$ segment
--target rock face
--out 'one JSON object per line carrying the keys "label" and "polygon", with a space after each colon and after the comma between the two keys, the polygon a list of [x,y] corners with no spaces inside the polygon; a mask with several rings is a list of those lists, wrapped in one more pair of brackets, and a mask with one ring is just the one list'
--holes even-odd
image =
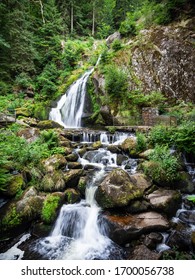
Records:
{"label": "rock face", "polygon": [[113,41],[117,39],[120,40],[121,38],[121,34],[118,32],[116,32],[112,34],[106,39],[106,44],[109,45],[112,43],[113,43]]}
{"label": "rock face", "polygon": [[161,214],[154,212],[144,212],[146,213],[135,214],[137,215],[116,216],[112,215],[108,216],[105,216],[105,219],[108,225],[109,230],[109,237],[118,244],[124,244],[129,242],[141,235],[150,232],[167,230],[169,228],[169,224],[166,218],[161,215]]}
{"label": "rock face", "polygon": [[18,136],[22,137],[27,140],[28,143],[30,143],[38,139],[38,138],[40,134],[40,133],[39,129],[32,127],[28,128],[26,128],[21,130],[18,132]]}
{"label": "rock face", "polygon": [[142,196],[142,190],[135,185],[134,184],[131,180],[130,176],[124,170],[120,169],[115,169],[109,174],[107,176],[98,188],[97,192],[96,193],[96,199],[100,206],[104,208],[109,208],[126,206],[132,200],[136,198],[138,198]]}
{"label": "rock face", "polygon": [[168,97],[180,98],[186,101],[195,101],[194,89],[195,85],[195,81],[192,74],[194,67],[195,61],[193,32],[194,32],[195,18],[194,18],[185,22],[175,24],[175,26],[172,25],[168,26],[162,26],[154,29],[142,31],[142,37],[143,41],[132,50],[132,67],[134,71],[134,75],[142,82],[142,86],[145,92],[149,92],[154,90],[163,92]]}

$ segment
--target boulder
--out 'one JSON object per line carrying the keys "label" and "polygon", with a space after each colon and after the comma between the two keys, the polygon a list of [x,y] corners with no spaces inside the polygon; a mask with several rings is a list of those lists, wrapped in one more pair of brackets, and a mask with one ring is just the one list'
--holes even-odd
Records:
{"label": "boulder", "polygon": [[31,117],[32,116],[32,112],[27,108],[16,108],[15,111],[17,118],[18,116]]}
{"label": "boulder", "polygon": [[70,154],[66,156],[65,157],[68,162],[76,162],[78,159],[78,155],[75,153],[71,153],[73,154]]}
{"label": "boulder", "polygon": [[38,122],[37,126],[39,127],[37,128],[44,129],[48,129],[59,128],[63,128],[63,126],[56,122],[51,120],[45,120]]}
{"label": "boulder", "polygon": [[10,181],[5,190],[1,190],[2,194],[6,196],[12,197],[14,196],[22,190],[25,186],[25,182],[23,176],[21,174],[17,174],[13,176],[12,176]]}
{"label": "boulder", "polygon": [[182,211],[179,215],[179,219],[183,222],[190,225],[191,224],[195,225],[195,211],[193,210],[189,210],[185,211]]}
{"label": "boulder", "polygon": [[123,143],[122,143],[120,147],[123,152],[124,150],[124,152],[129,154],[132,155],[132,156],[137,154],[136,151],[136,139],[134,137],[130,137],[126,139],[125,139]]}
{"label": "boulder", "polygon": [[98,188],[96,194],[96,199],[98,203],[101,207],[106,208],[120,207],[128,205],[131,200],[141,197],[143,193],[142,190],[137,187],[132,181],[128,173],[121,169],[117,168],[109,173]]}
{"label": "boulder", "polygon": [[165,212],[167,215],[172,216],[175,214],[178,209],[180,205],[182,200],[180,192],[175,190],[169,190],[161,188],[158,189],[148,195],[147,197],[153,209]]}
{"label": "boulder", "polygon": [[80,199],[80,194],[77,190],[70,188],[66,190],[65,191],[64,193],[65,197],[65,201],[70,204],[73,204],[79,201]]}
{"label": "boulder", "polygon": [[144,241],[144,245],[148,247],[150,249],[155,250],[157,245],[163,241],[163,237],[162,234],[161,234],[157,232],[151,232],[151,233],[145,236]]}
{"label": "boulder", "polygon": [[160,231],[164,231],[168,229],[169,227],[169,223],[167,219],[160,214],[155,212],[144,212],[146,213],[142,213],[133,215],[129,214],[124,216],[110,215],[104,216],[104,218],[107,224],[108,228],[108,234],[111,239],[118,244],[121,245],[128,243],[134,239],[136,239],[143,234],[153,232]]}
{"label": "boulder", "polygon": [[131,181],[143,192],[152,186],[152,180],[148,177],[142,173],[135,173],[137,174],[130,175]]}
{"label": "boulder", "polygon": [[195,182],[192,181],[192,177],[186,172],[184,171],[180,171],[178,175],[179,175],[179,179],[175,182],[173,187],[180,190],[181,192],[186,193],[194,193],[195,189]]}
{"label": "boulder", "polygon": [[31,143],[37,140],[40,135],[40,130],[36,128],[30,127],[28,128],[26,128],[21,130],[16,134],[19,136],[27,140],[28,143]]}
{"label": "boulder", "polygon": [[82,169],[82,164],[78,162],[68,162],[67,167],[70,169]]}
{"label": "boulder", "polygon": [[41,217],[44,223],[48,224],[52,224],[55,220],[57,217],[59,209],[63,202],[64,198],[64,194],[60,192],[54,192],[56,193],[48,194],[46,197],[44,201],[42,210],[41,215]]}
{"label": "boulder", "polygon": [[46,173],[50,172],[51,173],[58,169],[63,168],[66,166],[67,162],[64,156],[60,154],[56,154],[42,161],[42,165],[43,169],[45,172]]}
{"label": "boulder", "polygon": [[85,193],[87,185],[87,177],[80,177],[78,184],[78,187],[77,187],[83,197],[85,197]]}
{"label": "boulder", "polygon": [[42,180],[40,184],[39,190],[46,192],[53,192],[64,191],[66,186],[65,183],[63,172],[59,170],[60,171],[55,171],[51,173],[45,175]]}
{"label": "boulder", "polygon": [[139,157],[144,159],[148,159],[150,155],[151,155],[154,150],[155,149],[149,149],[139,154]]}
{"label": "boulder", "polygon": [[161,254],[159,253],[154,252],[152,251],[144,245],[138,245],[138,247],[137,245],[131,254],[128,258],[130,260],[159,260],[161,258]]}
{"label": "boulder", "polygon": [[114,33],[107,37],[106,42],[106,43],[108,46],[112,44],[114,41],[114,40],[118,39],[119,41],[121,39],[121,35],[118,31]]}
{"label": "boulder", "polygon": [[83,174],[83,170],[81,169],[74,169],[72,170],[71,170],[64,172],[63,176],[65,183],[68,188],[75,188],[79,185],[78,184],[80,178]]}

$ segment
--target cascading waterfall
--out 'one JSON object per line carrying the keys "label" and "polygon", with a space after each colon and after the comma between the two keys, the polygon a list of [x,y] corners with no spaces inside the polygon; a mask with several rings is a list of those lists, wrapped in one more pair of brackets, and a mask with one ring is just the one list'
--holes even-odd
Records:
{"label": "cascading waterfall", "polygon": [[86,190],[86,199],[76,204],[70,204],[62,206],[59,216],[55,224],[54,228],[49,237],[44,238],[38,241],[34,249],[34,250],[39,252],[40,254],[49,259],[64,259],[71,260],[94,259],[117,259],[117,255],[122,259],[122,254],[121,249],[108,238],[105,233],[106,233],[105,224],[99,222],[99,215],[101,210],[98,206],[94,198],[96,189],[97,188],[96,184],[100,179],[104,177],[105,173],[104,169],[102,167],[95,175],[90,185]]}
{"label": "cascading waterfall", "polygon": [[[65,127],[73,128],[77,128],[81,127],[86,95],[86,87],[89,76],[91,75],[95,68],[91,68],[93,69],[88,70],[83,76],[74,83],[72,84],[68,90],[60,99],[57,104],[57,108],[52,108],[49,115],[49,119],[59,123],[60,124]],[[97,61],[96,65],[99,63],[101,56],[100,56]]]}

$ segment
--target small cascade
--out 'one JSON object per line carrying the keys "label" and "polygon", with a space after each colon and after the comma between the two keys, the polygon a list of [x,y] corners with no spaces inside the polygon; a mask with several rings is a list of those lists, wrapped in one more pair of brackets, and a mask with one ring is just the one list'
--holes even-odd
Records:
{"label": "small cascade", "polygon": [[95,199],[96,183],[105,173],[103,170],[98,171],[92,181],[91,185],[86,189],[86,199],[77,204],[69,204],[62,207],[58,218],[55,224],[54,228],[49,237],[39,240],[35,246],[35,250],[48,259],[64,259],[71,260],[94,259],[116,259],[116,254],[122,258],[122,250],[105,235],[105,227],[103,223],[99,223],[99,215],[101,210],[96,203]]}

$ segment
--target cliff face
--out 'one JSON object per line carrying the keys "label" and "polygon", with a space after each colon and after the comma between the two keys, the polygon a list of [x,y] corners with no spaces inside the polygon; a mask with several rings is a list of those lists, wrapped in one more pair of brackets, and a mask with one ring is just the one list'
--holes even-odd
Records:
{"label": "cliff face", "polygon": [[195,102],[195,91],[194,93],[195,83],[194,73],[195,65],[195,18],[192,19],[182,23],[163,27],[159,27],[155,29],[147,30],[142,31],[139,36],[139,40],[136,46],[131,49],[132,55],[131,61],[134,74],[141,82],[144,93],[155,90],[161,91],[166,97],[179,99]]}
{"label": "cliff face", "polygon": [[[113,61],[117,67],[124,69],[128,72],[129,80],[129,91],[137,89],[146,94],[153,91],[159,91],[170,100],[174,99],[195,102],[195,80],[194,76],[195,62],[195,18],[192,19],[172,24],[168,26],[161,26],[147,30],[142,30],[138,36],[134,40],[130,40],[123,49],[117,52],[114,57]],[[99,75],[96,71],[94,75],[94,84],[97,91],[102,95],[104,88],[103,75]]]}

